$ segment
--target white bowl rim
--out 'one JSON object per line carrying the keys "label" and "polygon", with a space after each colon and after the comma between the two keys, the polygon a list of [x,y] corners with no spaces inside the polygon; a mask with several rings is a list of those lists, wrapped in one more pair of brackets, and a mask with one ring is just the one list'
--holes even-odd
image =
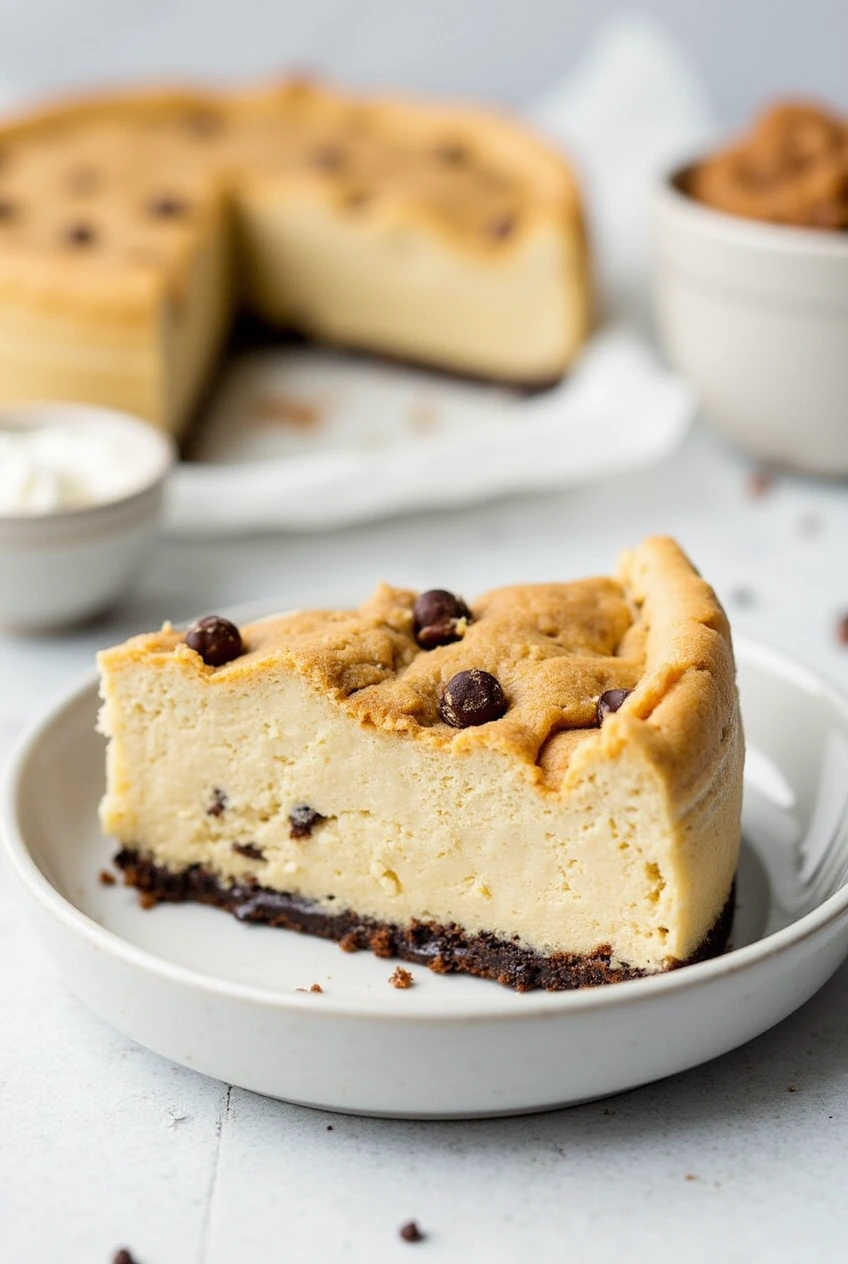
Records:
{"label": "white bowl rim", "polygon": [[[157,977],[161,982],[196,989],[237,1002],[278,1010],[313,1008],[308,997],[277,992],[261,986],[217,978],[194,968],[173,963],[131,943],[96,922],[59,892],[38,866],[18,825],[18,789],[26,764],[46,731],[97,685],[97,671],[89,671],[63,691],[27,728],[17,743],[0,784],[0,842],[13,871],[29,897],[64,928],[87,941],[89,946],[119,959],[125,965]],[[319,1014],[326,1016],[368,1017],[375,1020],[453,1024],[508,1019],[521,1022],[530,1015],[554,1017],[608,1006],[642,1002],[687,988],[707,985],[727,974],[752,967],[789,950],[848,917],[848,883],[788,926],[729,953],[661,974],[621,982],[613,986],[563,992],[528,992],[521,1006],[509,1011],[495,1001],[468,1013],[459,1008],[453,1013],[393,1011],[376,1001],[327,996]],[[825,693],[848,727],[848,695],[791,656],[750,638],[736,638],[737,655],[790,677],[814,694]]]}
{"label": "white bowl rim", "polygon": [[163,481],[179,457],[177,447],[171,436],[137,414],[96,404],[74,401],[38,399],[0,405],[0,427],[19,425],[21,429],[34,428],[46,414],[55,414],[58,422],[62,417],[72,425],[82,425],[86,417],[95,418],[101,423],[132,433],[156,454],[151,474],[122,494],[82,506],[41,513],[0,513],[0,528],[29,529],[74,522],[117,506],[127,506],[142,498]]}
{"label": "white bowl rim", "polygon": [[680,187],[679,180],[699,159],[693,159],[664,170],[654,184],[653,193],[655,204],[675,214],[694,230],[713,235],[738,246],[778,254],[848,259],[848,232],[770,223],[732,214],[698,201]]}

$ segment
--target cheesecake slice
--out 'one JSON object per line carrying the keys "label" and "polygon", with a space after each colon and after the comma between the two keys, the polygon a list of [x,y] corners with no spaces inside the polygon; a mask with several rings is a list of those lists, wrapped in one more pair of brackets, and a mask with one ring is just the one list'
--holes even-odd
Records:
{"label": "cheesecake slice", "polygon": [[178,434],[184,430],[213,373],[231,324],[239,311],[320,341],[522,386],[546,386],[561,377],[585,341],[590,305],[586,246],[578,187],[568,163],[516,122],[479,109],[385,97],[356,97],[301,79],[244,91],[155,90],[112,94],[62,103],[0,125],[0,402],[40,398],[76,399],[126,409]]}
{"label": "cheesecake slice", "polygon": [[357,611],[305,611],[239,628],[212,616],[183,633],[168,627],[102,653],[102,731],[109,740],[102,828],[119,841],[118,864],[146,902],[192,899],[226,908],[245,922],[265,922],[338,940],[343,946],[497,980],[520,990],[573,988],[659,972],[722,951],[729,928],[740,837],[743,744],[728,623],[717,599],[673,541],[657,537],[623,556],[616,578],[498,588],[470,605],[441,590],[420,594],[383,585]]}

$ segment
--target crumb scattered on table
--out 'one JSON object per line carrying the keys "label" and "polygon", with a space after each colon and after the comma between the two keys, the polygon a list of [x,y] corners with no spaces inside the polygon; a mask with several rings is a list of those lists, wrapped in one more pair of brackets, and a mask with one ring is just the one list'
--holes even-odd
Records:
{"label": "crumb scattered on table", "polygon": [[797,1092],[797,1087],[793,1084],[787,1085],[787,1092],[792,1093]]}
{"label": "crumb scattered on table", "polygon": [[114,886],[116,883],[116,878],[114,874],[105,869],[100,871],[99,876],[99,882],[105,886]]}
{"label": "crumb scattered on table", "polygon": [[402,1240],[409,1243],[416,1243],[424,1240],[425,1234],[421,1232],[416,1222],[412,1220],[403,1225],[399,1231],[399,1235]]}
{"label": "crumb scattered on table", "polygon": [[139,1264],[137,1262],[129,1250],[125,1248],[121,1248],[114,1254],[112,1264]]}
{"label": "crumb scattered on table", "polygon": [[838,642],[842,645],[848,645],[848,612],[839,617],[836,626],[836,637]]}
{"label": "crumb scattered on table", "polygon": [[334,1129],[333,1125],[329,1123],[326,1127],[327,1132],[328,1131],[333,1131]]}
{"label": "crumb scattered on table", "polygon": [[389,977],[388,981],[394,988],[404,990],[413,986],[414,982],[414,978],[412,973],[399,965]]}
{"label": "crumb scattered on table", "polygon": [[747,492],[750,497],[756,499],[762,498],[773,489],[775,482],[774,472],[764,467],[751,471],[747,481]]}
{"label": "crumb scattered on table", "polygon": [[296,992],[307,993],[323,993],[323,987],[317,983],[313,983],[309,988],[299,987],[295,989]]}
{"label": "crumb scattered on table", "polygon": [[696,1175],[688,1172],[685,1176],[685,1180],[689,1182],[693,1182],[698,1179]]}

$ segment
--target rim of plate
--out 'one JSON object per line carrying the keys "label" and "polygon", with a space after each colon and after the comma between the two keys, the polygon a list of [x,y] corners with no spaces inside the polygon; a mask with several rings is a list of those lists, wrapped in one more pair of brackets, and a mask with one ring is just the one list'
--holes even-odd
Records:
{"label": "rim of plate", "polygon": [[[220,998],[260,1005],[270,1009],[308,1010],[311,1016],[371,1017],[386,1022],[464,1023],[497,1020],[519,1021],[529,1016],[558,1015],[629,1003],[710,983],[722,975],[745,969],[795,946],[848,915],[848,883],[792,924],[731,952],[669,972],[620,982],[612,986],[560,992],[527,992],[520,1008],[508,1009],[495,999],[473,1011],[392,1011],[384,1001],[327,996],[320,1009],[300,995],[273,991],[262,986],[222,979],[193,968],[173,963],[101,926],[60,893],[41,870],[28,847],[18,821],[18,803],[21,779],[25,768],[47,730],[86,695],[96,691],[99,676],[91,670],[67,687],[24,731],[15,746],[0,784],[0,837],[13,872],[30,897],[68,929],[88,940],[90,944],[134,967],[166,980],[201,989]],[[736,654],[794,679],[815,693],[825,693],[848,725],[848,694],[789,655],[756,640],[740,637],[735,640]]]}

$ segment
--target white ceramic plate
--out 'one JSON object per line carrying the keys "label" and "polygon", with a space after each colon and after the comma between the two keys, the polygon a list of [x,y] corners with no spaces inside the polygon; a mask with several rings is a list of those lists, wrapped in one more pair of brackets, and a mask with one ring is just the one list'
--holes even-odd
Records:
{"label": "white ceramic plate", "polygon": [[[575,993],[518,995],[493,983],[414,970],[415,987],[399,992],[387,984],[392,965],[367,954],[346,955],[335,945],[277,929],[243,925],[218,910],[184,905],[141,911],[131,890],[98,883],[114,848],[99,835],[96,812],[103,781],[103,740],[95,734],[96,686],[91,676],[71,691],[24,737],[7,775],[0,819],[8,855],[39,934],[68,985],[109,1022],[153,1050],[222,1080],[277,1097],[334,1110],[412,1117],[483,1116],[545,1109],[610,1094],[683,1070],[731,1049],[776,1023],[809,998],[841,963],[848,948],[848,703],[825,683],[780,654],[744,641],[738,648],[743,709],[749,745],[738,903],[731,950],[722,957],[666,975]],[[319,982],[324,993],[299,992]]]}

